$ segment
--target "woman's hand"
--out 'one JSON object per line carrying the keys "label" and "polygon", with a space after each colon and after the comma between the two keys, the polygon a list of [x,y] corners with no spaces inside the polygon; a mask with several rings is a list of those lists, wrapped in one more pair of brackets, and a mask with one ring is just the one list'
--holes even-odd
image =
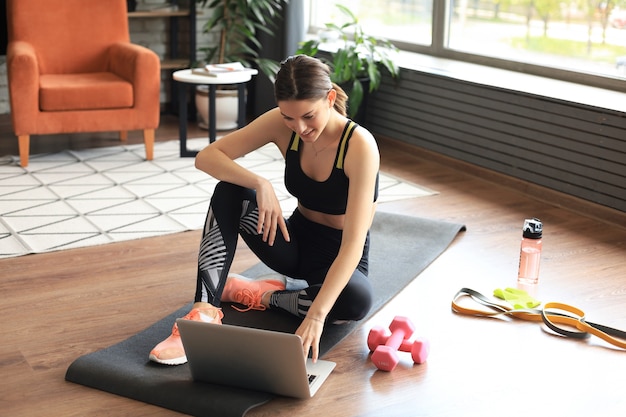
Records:
{"label": "woman's hand", "polygon": [[306,359],[311,350],[313,363],[317,361],[319,354],[319,345],[323,329],[324,321],[319,319],[306,317],[296,331],[296,335],[300,336],[302,340],[303,354]]}
{"label": "woman's hand", "polygon": [[259,215],[258,219],[257,230],[258,234],[263,234],[263,241],[272,246],[274,242],[279,228],[286,242],[290,240],[287,228],[280,204],[273,187],[269,181],[265,180],[256,189],[256,196]]}

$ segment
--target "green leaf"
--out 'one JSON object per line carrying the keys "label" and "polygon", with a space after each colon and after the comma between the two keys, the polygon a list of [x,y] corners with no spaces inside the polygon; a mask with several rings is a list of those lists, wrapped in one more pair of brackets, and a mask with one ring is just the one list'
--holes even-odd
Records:
{"label": "green leaf", "polygon": [[360,80],[357,79],[353,81],[351,90],[349,93],[349,104],[348,113],[350,118],[355,117],[358,111],[363,100],[364,92],[362,84]]}

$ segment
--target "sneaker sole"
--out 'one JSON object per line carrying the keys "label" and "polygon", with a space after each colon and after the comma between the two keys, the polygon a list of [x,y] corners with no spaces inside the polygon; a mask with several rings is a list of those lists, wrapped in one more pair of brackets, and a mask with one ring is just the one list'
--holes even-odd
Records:
{"label": "sneaker sole", "polygon": [[154,362],[165,365],[173,366],[177,365],[181,365],[187,363],[187,359],[186,356],[181,357],[177,358],[167,359],[160,359],[154,355],[150,353],[149,358],[149,359]]}
{"label": "sneaker sole", "polygon": [[233,277],[241,280],[249,282],[264,281],[270,284],[280,287],[286,288],[286,279],[282,275],[278,275],[274,274],[262,276],[255,278],[250,278],[237,274],[229,273],[228,277]]}

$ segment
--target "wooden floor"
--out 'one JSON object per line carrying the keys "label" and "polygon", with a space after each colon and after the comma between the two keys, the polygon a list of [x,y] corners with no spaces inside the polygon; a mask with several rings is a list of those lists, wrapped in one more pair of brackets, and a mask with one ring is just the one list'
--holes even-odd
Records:
{"label": "wooden floor", "polygon": [[[626,407],[623,385],[626,374],[626,353],[594,338],[584,341],[571,341],[545,332],[539,324],[459,316],[450,311],[450,300],[461,287],[469,287],[489,295],[495,288],[515,287],[522,222],[526,217],[539,217],[544,223],[544,246],[540,281],[535,293],[538,300],[571,303],[586,311],[589,320],[626,330],[626,232],[624,215],[464,166],[381,137],[382,170],[440,192],[434,196],[380,205],[381,210],[464,223],[467,227],[448,250],[400,294],[324,357],[337,363],[336,370],[314,399],[303,401],[281,398],[251,411],[249,416],[550,416],[622,416]],[[170,236],[0,260],[0,332],[0,415],[13,416],[172,416],[178,413],[63,381],[66,368],[77,357],[128,338],[193,298],[199,231]],[[374,370],[365,341],[372,325],[387,325],[395,315],[409,315],[417,325],[417,335],[430,339],[432,350],[427,364],[413,366],[408,355],[403,353],[401,364],[391,374]],[[67,148],[117,145],[116,134],[34,137],[31,150],[32,154]],[[0,156],[18,153],[8,117],[0,116]],[[164,117],[156,139],[169,140],[177,138],[176,118]],[[257,261],[242,246],[232,270],[239,273]],[[193,129],[189,136],[201,136],[207,133]],[[142,142],[139,134],[131,134],[130,141]],[[539,196],[541,200],[527,196],[519,190]]]}

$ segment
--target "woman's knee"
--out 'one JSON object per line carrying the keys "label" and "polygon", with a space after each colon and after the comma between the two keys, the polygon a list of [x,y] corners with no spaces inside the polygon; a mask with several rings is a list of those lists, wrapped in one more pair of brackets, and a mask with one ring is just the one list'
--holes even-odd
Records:
{"label": "woman's knee", "polygon": [[212,200],[222,199],[226,197],[231,198],[238,195],[245,189],[238,185],[227,182],[221,181],[216,184],[213,193]]}
{"label": "woman's knee", "polygon": [[226,215],[228,218],[232,215],[238,218],[241,213],[241,208],[244,200],[247,200],[253,203],[248,205],[249,210],[253,209],[256,198],[253,190],[230,183],[221,181],[215,186],[211,200],[211,207],[216,216]]}
{"label": "woman's knee", "polygon": [[371,287],[366,278],[362,280],[351,280],[342,292],[330,314],[334,320],[346,320],[357,321],[362,319],[368,314],[372,307],[373,301],[373,297]]}
{"label": "woman's knee", "polygon": [[362,320],[370,312],[373,302],[373,298],[371,292],[360,292],[357,296],[351,297],[347,303],[348,311],[345,313],[346,317],[340,319],[347,320],[356,320],[354,321]]}

